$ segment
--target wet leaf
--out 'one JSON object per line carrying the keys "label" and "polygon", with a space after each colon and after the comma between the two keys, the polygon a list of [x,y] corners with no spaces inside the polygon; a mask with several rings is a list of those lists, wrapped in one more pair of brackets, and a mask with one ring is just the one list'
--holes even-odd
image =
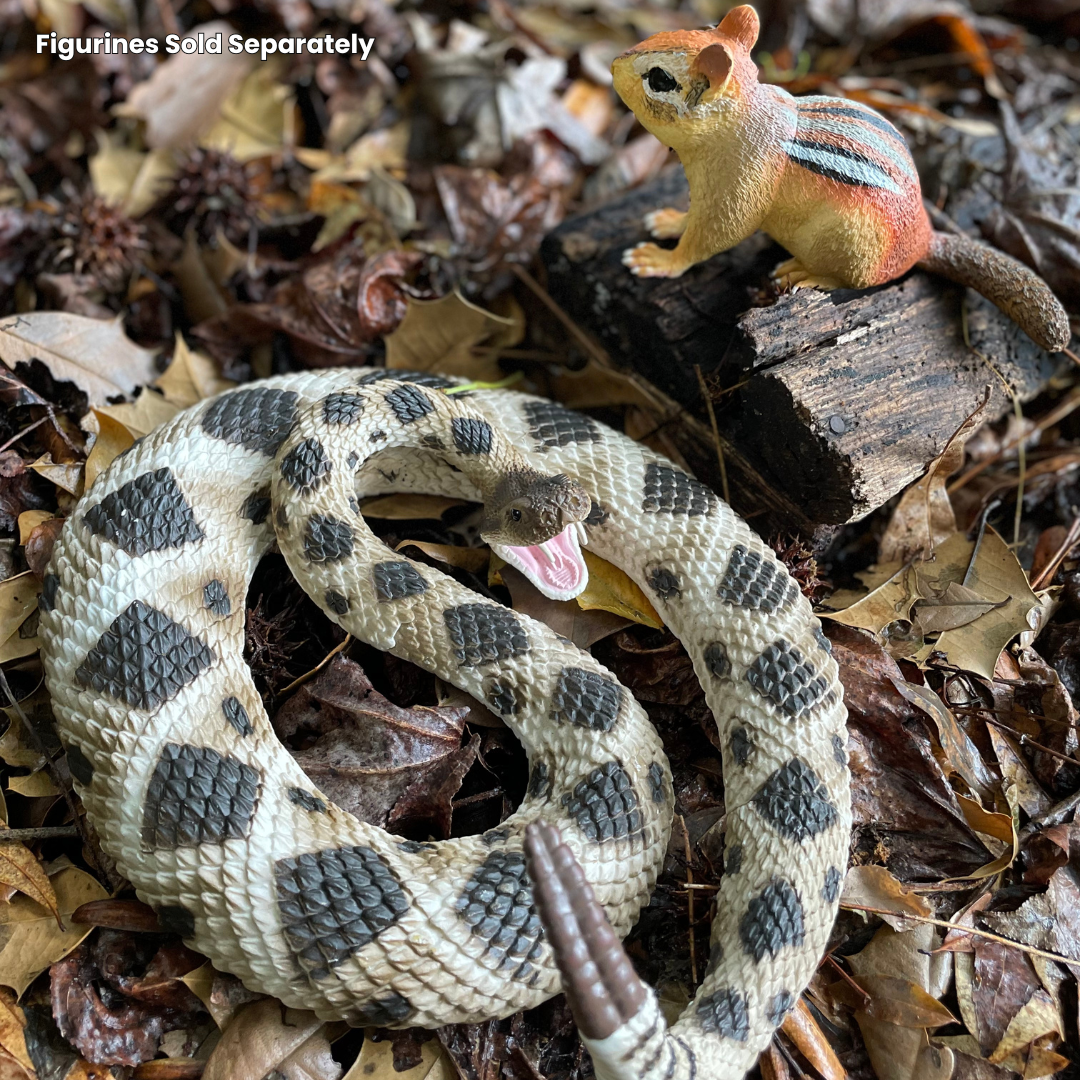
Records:
{"label": "wet leaf", "polygon": [[105,897],[108,893],[92,876],[70,865],[62,869],[50,878],[61,919],[68,929],[62,931],[57,925],[57,920],[49,910],[25,896],[16,896],[9,904],[0,906],[0,984],[12,987],[19,996],[40,973],[80,944],[92,928],[70,923],[70,914],[83,903]]}
{"label": "wet leaf", "polygon": [[339,1080],[343,1071],[332,1057],[326,1035],[326,1024],[311,1013],[285,1008],[272,998],[248,1004],[232,1019],[207,1063],[202,1080],[262,1080],[275,1072],[284,1080]]}
{"label": "wet leaf", "polygon": [[407,313],[407,297],[401,287],[402,278],[421,264],[424,258],[420,253],[392,250],[383,252],[368,260],[360,275],[357,296],[357,307],[361,324],[369,337],[381,336],[392,333],[401,323]]}
{"label": "wet leaf", "polygon": [[64,312],[45,311],[13,316],[0,321],[0,357],[10,368],[37,359],[46,364],[55,379],[72,382],[85,393],[93,406],[105,406],[109,397],[129,395],[139,386],[148,383],[155,377],[154,352],[137,346],[125,334],[120,319],[98,320]]}

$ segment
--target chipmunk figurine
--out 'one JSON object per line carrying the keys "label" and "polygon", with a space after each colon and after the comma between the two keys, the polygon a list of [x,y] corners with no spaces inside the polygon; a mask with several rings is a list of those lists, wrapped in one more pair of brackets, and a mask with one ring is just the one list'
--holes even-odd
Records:
{"label": "chipmunk figurine", "polygon": [[735,7],[715,29],[657,33],[617,58],[612,67],[615,89],[645,128],[678,153],[690,184],[691,204],[688,214],[667,207],[646,216],[645,224],[654,238],[680,238],[673,251],[646,242],[626,251],[622,260],[638,276],[677,277],[693,265],[733,246],[761,228],[794,256],[774,270],[776,280],[794,287],[861,288],[888,282],[916,266],[975,289],[1005,312],[1040,346],[1052,352],[1067,347],[1071,335],[1067,314],[1043,280],[1017,260],[983,243],[933,230],[922,201],[919,177],[903,137],[882,115],[854,101],[824,96],[794,97],[777,86],[760,83],[750,52],[758,37],[760,21],[752,6]]}

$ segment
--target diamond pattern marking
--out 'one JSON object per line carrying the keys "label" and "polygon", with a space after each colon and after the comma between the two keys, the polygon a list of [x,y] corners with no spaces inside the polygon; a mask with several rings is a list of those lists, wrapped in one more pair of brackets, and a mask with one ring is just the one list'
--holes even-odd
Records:
{"label": "diamond pattern marking", "polygon": [[371,571],[377,599],[381,602],[395,600],[422,593],[427,590],[428,584],[418,570],[411,562],[402,560],[381,562],[375,565]]}
{"label": "diamond pattern marking", "polygon": [[177,744],[166,744],[150,781],[145,802],[142,830],[143,842],[150,848],[171,849],[246,837],[259,794],[260,774],[257,770],[233,757],[222,755],[213,749]]}
{"label": "diamond pattern marking", "polygon": [[752,899],[740,923],[739,933],[745,952],[757,962],[761,961],[766,954],[775,957],[784,946],[801,944],[804,938],[804,925],[802,905],[793,887],[787,881],[779,880],[768,886],[759,896]]}
{"label": "diamond pattern marking", "polygon": [[465,666],[475,666],[488,662],[509,658],[529,652],[529,641],[521,624],[510,610],[499,605],[479,603],[463,605],[444,610],[443,615],[458,664]]}
{"label": "diamond pattern marking", "polygon": [[776,562],[748,549],[740,543],[733,548],[724,576],[717,589],[718,598],[734,605],[771,614],[795,601],[799,591],[797,585]]}
{"label": "diamond pattern marking", "polygon": [[268,489],[260,489],[247,497],[241,507],[240,516],[250,521],[255,525],[260,525],[264,523],[271,507],[271,500]]}
{"label": "diamond pattern marking", "polygon": [[366,401],[362,395],[347,393],[335,393],[327,396],[323,401],[322,409],[324,421],[328,424],[346,426],[352,425],[362,415]]}
{"label": "diamond pattern marking", "polygon": [[299,494],[305,496],[317,490],[332,470],[332,465],[320,440],[313,437],[301,441],[282,459],[280,467],[282,478]]}
{"label": "diamond pattern marking", "polygon": [[533,896],[522,852],[491,852],[474,873],[457,901],[456,909],[473,934],[487,943],[486,953],[501,958],[500,970],[514,969],[511,978],[527,981],[534,972],[532,961],[540,955],[543,930],[533,902]]}
{"label": "diamond pattern marking", "polygon": [[349,1018],[354,1027],[385,1027],[402,1024],[412,1012],[412,1007],[407,999],[396,991],[372,1000],[352,1011]]}
{"label": "diamond pattern marking", "polygon": [[327,805],[324,800],[301,788],[290,787],[287,792],[289,800],[295,804],[310,812],[328,813]]}
{"label": "diamond pattern marking", "polygon": [[665,567],[655,567],[649,572],[648,581],[650,586],[662,600],[670,601],[681,597],[682,593],[681,580],[677,573]]}
{"label": "diamond pattern marking", "polygon": [[226,720],[240,735],[245,737],[253,733],[253,726],[246,710],[239,700],[233,695],[224,699],[222,703],[222,710]]}
{"label": "diamond pattern marking", "polygon": [[204,586],[204,606],[216,615],[225,616],[231,612],[231,602],[225,584],[218,579],[213,579]]}
{"label": "diamond pattern marking", "polygon": [[491,452],[493,440],[493,434],[491,426],[485,420],[469,417],[454,417],[451,423],[453,439],[456,447],[462,454],[475,455],[487,454]]}
{"label": "diamond pattern marking", "polygon": [[136,477],[105,497],[84,515],[83,521],[95,535],[102,536],[130,555],[141,556],[148,552],[180,547],[203,539],[205,533],[196,522],[190,506],[180,490],[170,469],[166,467]]}
{"label": "diamond pattern marking", "polygon": [[756,809],[781,835],[798,842],[817,835],[834,825],[838,819],[837,811],[829,799],[827,790],[814,771],[799,758],[794,758],[774,772],[752,800]]}
{"label": "diamond pattern marking", "polygon": [[685,514],[689,516],[701,516],[709,513],[717,503],[717,498],[709,488],[673,467],[650,463],[646,468],[642,507],[643,511],[653,513]]}
{"label": "diamond pattern marking", "polygon": [[616,723],[623,700],[624,688],[612,678],[590,670],[578,668],[566,668],[561,671],[552,699],[552,719],[593,730],[610,731]]}
{"label": "diamond pattern marking", "polygon": [[331,969],[375,939],[379,933],[398,921],[408,909],[409,901],[390,868],[374,850],[366,846],[353,846],[316,852],[279,860],[275,864],[275,877],[278,906],[286,941],[299,963],[313,980],[327,977]]}
{"label": "diamond pattern marking", "polygon": [[227,393],[213,401],[203,416],[201,426],[209,436],[273,457],[296,420],[298,396],[295,392],[261,388]]}
{"label": "diamond pattern marking", "polygon": [[731,664],[725,643],[717,641],[711,643],[705,648],[703,656],[707,670],[716,678],[723,679],[729,676],[731,672]]}
{"label": "diamond pattern marking", "polygon": [[150,711],[170,699],[214,662],[215,655],[207,645],[160,611],[136,600],[116,618],[87,655],[74,676],[78,685],[104,693],[135,708]]}
{"label": "diamond pattern marking", "polygon": [[572,443],[595,442],[600,440],[600,434],[597,423],[587,416],[567,409],[552,402],[538,401],[526,403],[523,412],[530,427],[529,434],[542,448],[562,447]]}
{"label": "diamond pattern marking", "polygon": [[743,1042],[747,1040],[749,1032],[749,1019],[746,998],[735,989],[721,989],[698,1001],[696,1009],[697,1015],[704,1031]]}
{"label": "diamond pattern marking", "polygon": [[342,560],[352,554],[354,538],[353,529],[347,523],[328,515],[315,513],[309,516],[305,524],[303,546],[304,554],[309,562],[317,563]]}
{"label": "diamond pattern marking", "polygon": [[331,589],[325,591],[324,600],[325,606],[338,615],[341,616],[349,612],[350,607],[348,599],[343,594]]}
{"label": "diamond pattern marking", "polygon": [[399,420],[403,424],[409,424],[434,411],[435,407],[430,398],[415,386],[406,384],[398,387],[387,394],[385,399]]}
{"label": "diamond pattern marking", "polygon": [[562,797],[562,803],[588,838],[598,843],[635,836],[641,832],[642,820],[637,798],[628,775],[617,761],[611,761],[594,769],[567,794]]}
{"label": "diamond pattern marking", "polygon": [[810,664],[806,663],[799,650],[784,640],[780,639],[763,651],[746,671],[746,679],[762,696],[768,699],[790,718],[797,718],[814,706],[826,694],[828,685],[824,677],[820,676]]}

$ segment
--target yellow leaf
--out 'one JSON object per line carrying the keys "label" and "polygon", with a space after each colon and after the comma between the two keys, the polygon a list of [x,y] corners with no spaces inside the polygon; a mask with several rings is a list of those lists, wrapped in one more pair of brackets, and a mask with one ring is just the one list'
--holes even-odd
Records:
{"label": "yellow leaf", "polygon": [[902,916],[909,915],[925,917],[931,915],[932,909],[928,902],[918,894],[911,892],[884,867],[873,865],[853,866],[846,875],[840,904],[851,909],[874,908],[895,930],[903,932],[912,924]]}
{"label": "yellow leaf", "polygon": [[94,413],[105,415],[122,424],[136,438],[143,437],[174,416],[180,411],[177,406],[168,402],[158,393],[146,387],[134,402],[95,408]]}
{"label": "yellow leaf", "polygon": [[71,495],[76,496],[81,494],[80,490],[83,476],[83,465],[75,463],[57,463],[53,461],[51,454],[47,452],[28,466],[37,473]]}
{"label": "yellow leaf", "polygon": [[448,508],[465,505],[462,500],[440,496],[420,494],[401,493],[371,499],[364,502],[360,510],[364,516],[384,520],[420,520],[440,518]]}
{"label": "yellow leaf", "polygon": [[218,118],[198,142],[202,147],[226,152],[239,161],[244,162],[278,152],[284,143],[288,114],[294,106],[294,99],[289,86],[278,80],[282,65],[273,60],[255,67],[221,105]]}
{"label": "yellow leaf", "polygon": [[9,904],[0,907],[0,984],[11,987],[19,996],[40,973],[74,949],[90,932],[93,927],[70,924],[70,915],[83,903],[106,898],[109,894],[92,876],[74,867],[67,866],[51,877],[51,881],[61,918],[69,928],[62,931],[48,910],[26,896],[15,896]]}
{"label": "yellow leaf", "polygon": [[49,878],[33,853],[21,842],[3,842],[4,830],[0,830],[0,884],[27,896],[42,907],[48,909],[61,927],[57,898]]}
{"label": "yellow leaf", "polygon": [[[98,424],[98,433],[92,449],[85,463],[85,485],[88,490],[97,478],[117,456],[134,444],[134,438],[126,425],[100,410],[94,409],[93,412]],[[145,391],[140,397],[146,396]]]}
{"label": "yellow leaf", "polygon": [[1039,986],[1028,1001],[1014,1016],[999,1044],[990,1055],[989,1060],[994,1063],[1000,1062],[1037,1039],[1050,1033],[1063,1035],[1063,1025],[1058,1007],[1046,990]]}
{"label": "yellow leaf", "polygon": [[622,570],[584,549],[583,554],[589,574],[588,585],[576,599],[579,606],[584,610],[597,609],[608,611],[627,619],[658,629],[663,628],[664,624],[645,594]]}
{"label": "yellow leaf", "polygon": [[17,631],[32,611],[36,610],[39,585],[37,578],[31,572],[24,572],[0,582],[0,644],[6,643]]}
{"label": "yellow leaf", "polygon": [[62,794],[61,790],[55,785],[47,770],[41,769],[28,775],[10,776],[8,782],[8,790],[25,797],[32,798],[48,797]]}
{"label": "yellow leaf", "polygon": [[463,546],[439,544],[407,539],[400,542],[394,550],[401,551],[407,547],[415,547],[436,559],[451,566],[477,573],[487,565],[490,554],[488,548],[472,548]]}
{"label": "yellow leaf", "polygon": [[109,132],[98,130],[94,133],[99,148],[97,152],[89,157],[88,165],[93,192],[112,206],[121,206],[131,190],[147,155],[142,151],[125,147],[122,138],[115,138]]}
{"label": "yellow leaf", "polygon": [[18,518],[19,536],[19,544],[25,545],[36,526],[47,520],[51,519],[54,515],[50,511],[40,510],[29,510],[21,513]]}
{"label": "yellow leaf", "polygon": [[200,353],[191,351],[182,336],[177,331],[173,358],[167,369],[154,384],[163,394],[166,401],[183,409],[235,386],[234,382],[221,377],[212,361]]}
{"label": "yellow leaf", "polygon": [[[820,616],[842,624],[867,630],[879,637],[890,623],[908,619],[912,603],[916,597],[914,575],[910,567],[898,567],[885,581],[840,611],[821,611]],[[831,598],[831,604],[842,602],[838,594]]]}
{"label": "yellow leaf", "polygon": [[405,317],[395,332],[385,339],[387,368],[421,371],[438,370],[441,374],[458,375],[481,381],[496,381],[503,376],[492,354],[478,355],[473,351],[479,346],[505,347],[521,339],[522,322],[515,318],[503,318],[474,305],[455,292],[437,301],[409,300]]}
{"label": "yellow leaf", "polygon": [[367,1037],[363,1045],[359,1057],[342,1080],[456,1080],[458,1073],[447,1053],[437,1038],[429,1039],[420,1046],[421,1063],[411,1068],[400,1072],[394,1069],[393,1041],[387,1039],[377,1042]]}

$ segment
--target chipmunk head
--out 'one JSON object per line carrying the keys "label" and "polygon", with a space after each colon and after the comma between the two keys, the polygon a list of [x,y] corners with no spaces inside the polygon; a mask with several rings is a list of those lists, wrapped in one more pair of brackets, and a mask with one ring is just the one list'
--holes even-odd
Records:
{"label": "chipmunk head", "polygon": [[662,32],[652,36],[616,58],[612,67],[614,87],[645,128],[669,145],[676,147],[693,135],[695,121],[714,120],[725,104],[740,101],[756,84],[759,71],[749,56],[761,26],[754,8],[744,4],[731,10],[714,30]]}

